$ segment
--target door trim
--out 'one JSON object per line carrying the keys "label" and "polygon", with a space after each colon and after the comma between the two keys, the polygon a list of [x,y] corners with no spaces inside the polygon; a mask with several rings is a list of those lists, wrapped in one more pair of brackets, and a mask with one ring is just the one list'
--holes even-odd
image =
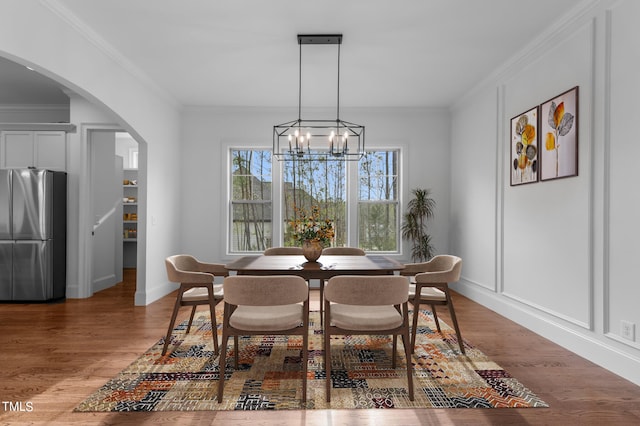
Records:
{"label": "door trim", "polygon": [[125,132],[122,127],[116,124],[85,123],[81,125],[81,170],[79,182],[79,198],[80,202],[79,223],[79,250],[78,254],[79,268],[79,275],[78,298],[89,298],[95,293],[91,283],[92,279],[92,263],[93,259],[92,244],[92,233],[96,218],[92,218],[91,193],[91,152],[90,133],[96,131],[102,131]]}

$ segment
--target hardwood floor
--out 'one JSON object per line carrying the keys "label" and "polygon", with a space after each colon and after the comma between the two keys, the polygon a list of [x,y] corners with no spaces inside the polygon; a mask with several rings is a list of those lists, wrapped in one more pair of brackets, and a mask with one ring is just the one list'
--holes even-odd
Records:
{"label": "hardwood floor", "polygon": [[[175,296],[170,295],[146,307],[133,306],[135,272],[127,269],[123,283],[83,300],[72,299],[53,304],[0,304],[0,424],[123,425],[159,424],[202,425],[212,424],[259,425],[273,424],[302,425],[427,425],[431,424],[506,425],[564,425],[579,424],[640,425],[640,388],[527,330],[462,296],[455,294],[455,305],[464,338],[475,345],[550,405],[549,409],[443,409],[397,410],[323,410],[260,412],[175,412],[153,413],[73,413],[74,407],[129,364],[165,334]],[[312,309],[318,309],[318,293],[314,290]],[[445,309],[440,309],[442,319],[451,324]],[[182,309],[181,318],[185,320],[188,309]]]}

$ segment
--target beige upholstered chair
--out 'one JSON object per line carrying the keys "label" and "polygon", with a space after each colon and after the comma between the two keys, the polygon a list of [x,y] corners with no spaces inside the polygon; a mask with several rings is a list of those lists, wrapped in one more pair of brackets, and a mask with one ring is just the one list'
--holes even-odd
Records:
{"label": "beige upholstered chair", "polygon": [[353,247],[328,247],[324,248],[322,254],[325,255],[353,255],[362,256],[366,255],[365,251],[359,248]]}
{"label": "beige upholstered chair", "polygon": [[220,370],[220,377],[218,387],[218,402],[222,402],[224,386],[228,337],[234,336],[234,366],[238,369],[238,336],[253,335],[302,335],[302,401],[306,402],[309,317],[309,293],[306,281],[301,277],[290,275],[260,276],[242,275],[236,275],[225,278],[224,283],[224,312],[222,346],[219,364]]}
{"label": "beige upholstered chair", "polygon": [[280,255],[303,255],[302,248],[298,247],[273,247],[265,250],[263,253],[265,256]]}
{"label": "beige upholstered chair", "polygon": [[223,300],[222,284],[214,285],[214,275],[226,277],[230,274],[222,264],[200,262],[195,257],[188,255],[174,255],[165,259],[165,264],[169,281],[180,284],[174,308],[163,347],[162,355],[166,354],[179,309],[183,306],[192,306],[190,317],[186,333],[189,333],[194,316],[198,305],[209,305],[215,354],[218,353],[217,325],[215,315],[215,306]]}
{"label": "beige upholstered chair", "polygon": [[[323,249],[322,255],[332,255],[355,256],[364,256],[366,255],[365,251],[359,248],[353,247],[328,247]],[[321,326],[323,323],[323,310],[324,300],[323,295],[326,282],[324,280],[320,280],[319,288],[320,292],[320,316]]]}
{"label": "beige upholstered chair", "polygon": [[412,353],[415,348],[418,314],[420,304],[430,304],[437,328],[441,334],[441,330],[436,310],[436,305],[448,306],[451,318],[456,334],[460,351],[465,355],[465,351],[448,284],[459,280],[462,266],[462,258],[450,255],[437,255],[427,262],[405,264],[405,269],[400,271],[401,275],[410,276],[409,299],[413,306],[412,337],[411,343]]}
{"label": "beige upholstered chair", "polygon": [[414,394],[409,334],[408,303],[408,291],[409,283],[405,277],[395,275],[377,276],[341,276],[332,277],[328,282],[325,290],[325,316],[324,332],[326,387],[326,400],[330,403],[332,382],[331,375],[331,335],[393,335],[392,356],[392,367],[396,368],[397,336],[402,336],[403,344],[405,353],[409,396],[410,400],[414,401]]}

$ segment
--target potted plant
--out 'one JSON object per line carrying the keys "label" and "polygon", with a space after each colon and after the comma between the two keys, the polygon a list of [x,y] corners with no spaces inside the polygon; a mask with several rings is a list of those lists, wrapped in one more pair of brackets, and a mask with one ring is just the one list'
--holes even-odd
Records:
{"label": "potted plant", "polygon": [[403,238],[413,243],[411,254],[413,262],[421,262],[428,261],[433,255],[435,250],[431,243],[431,238],[427,231],[427,221],[434,216],[436,203],[434,199],[430,197],[430,190],[417,188],[411,191],[414,197],[408,202],[408,210],[404,215],[404,219],[401,230]]}
{"label": "potted plant", "polygon": [[324,247],[329,245],[334,236],[333,222],[329,219],[320,220],[320,210],[318,206],[312,206],[308,213],[303,209],[295,208],[296,214],[296,218],[289,223],[294,232],[293,236],[295,240],[301,242],[304,256],[310,262],[315,262],[320,256]]}

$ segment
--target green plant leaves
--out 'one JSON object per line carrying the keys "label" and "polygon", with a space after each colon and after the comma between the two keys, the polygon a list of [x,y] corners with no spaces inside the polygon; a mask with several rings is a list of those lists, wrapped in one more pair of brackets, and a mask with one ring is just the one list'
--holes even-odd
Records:
{"label": "green plant leaves", "polygon": [[432,257],[434,249],[431,243],[431,239],[427,232],[427,228],[426,221],[434,216],[436,203],[434,199],[430,197],[430,190],[426,189],[413,189],[412,193],[415,197],[408,202],[408,209],[404,216],[404,220],[401,228],[403,238],[409,240],[413,243],[412,252],[412,259],[415,261],[426,261]]}

